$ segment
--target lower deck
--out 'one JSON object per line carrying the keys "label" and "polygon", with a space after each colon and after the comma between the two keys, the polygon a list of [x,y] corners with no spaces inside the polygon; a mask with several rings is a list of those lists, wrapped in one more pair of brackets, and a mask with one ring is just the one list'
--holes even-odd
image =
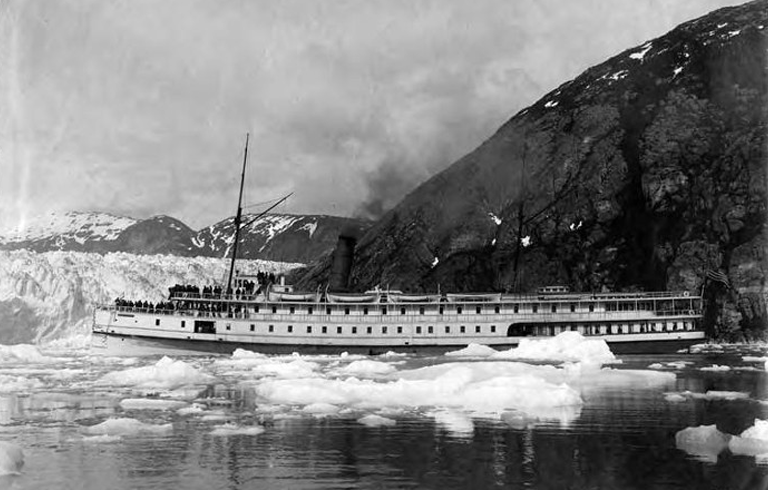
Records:
{"label": "lower deck", "polygon": [[[416,345],[395,343],[390,345],[340,344],[286,344],[263,342],[236,342],[215,340],[166,338],[112,333],[94,332],[91,345],[93,352],[111,356],[174,355],[191,355],[232,354],[237,348],[265,354],[280,354],[287,355],[296,352],[307,355],[318,354],[339,354],[343,353],[371,355],[381,355],[391,352],[417,354],[441,354],[466,347],[467,343],[443,344],[420,344]],[[629,338],[625,336],[605,339],[614,354],[648,354],[673,353],[703,341],[704,337],[701,332],[683,332],[658,334]],[[516,347],[521,339],[509,339],[507,343],[492,345],[496,350],[506,350]]]}

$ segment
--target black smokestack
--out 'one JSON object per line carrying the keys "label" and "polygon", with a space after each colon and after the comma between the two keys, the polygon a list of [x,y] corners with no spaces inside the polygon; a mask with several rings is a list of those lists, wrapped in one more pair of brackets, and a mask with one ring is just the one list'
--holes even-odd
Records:
{"label": "black smokestack", "polygon": [[332,256],[332,263],[329,284],[329,290],[339,292],[344,292],[348,290],[348,282],[354,258],[354,249],[357,241],[353,234],[343,232],[339,236],[336,246]]}

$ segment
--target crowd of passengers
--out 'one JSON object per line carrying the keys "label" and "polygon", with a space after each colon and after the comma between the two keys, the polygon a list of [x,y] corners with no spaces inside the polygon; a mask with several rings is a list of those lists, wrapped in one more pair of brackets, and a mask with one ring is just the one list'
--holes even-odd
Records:
{"label": "crowd of passengers", "polygon": [[172,301],[155,303],[140,300],[136,301],[115,298],[115,305],[120,309],[128,310],[139,309],[155,312],[182,310],[197,310],[202,316],[221,316],[225,311],[229,316],[240,313],[240,306],[232,306],[232,311],[227,312],[227,306],[223,303],[215,303],[193,301],[198,298],[217,298],[234,296],[234,299],[243,299],[260,293],[265,286],[276,282],[276,274],[258,271],[256,275],[257,281],[248,280],[240,281],[240,286],[234,289],[227,288],[225,297],[225,288],[218,285],[200,287],[196,285],[186,285],[176,284],[168,288],[169,292],[169,298],[177,298]]}
{"label": "crowd of passengers", "polygon": [[147,301],[136,301],[126,300],[119,297],[115,299],[115,305],[120,309],[130,310],[135,309],[141,309],[151,311],[172,311],[177,309],[175,304],[172,302],[159,302],[155,304]]}
{"label": "crowd of passengers", "polygon": [[205,286],[201,289],[198,285],[183,285],[177,284],[173,286],[169,287],[169,297],[179,297],[194,298],[198,297],[209,298],[221,297],[225,292],[227,296],[234,295],[237,299],[258,294],[265,286],[276,282],[277,279],[274,273],[266,273],[259,271],[256,275],[257,281],[248,280],[242,281],[235,289],[229,288],[226,289],[219,285],[211,286]]}
{"label": "crowd of passengers", "polygon": [[197,302],[189,300],[181,300],[169,302],[159,302],[155,304],[147,301],[133,301],[116,298],[115,303],[118,310],[125,311],[144,311],[152,313],[157,313],[186,312],[195,316],[212,317],[241,317],[244,310],[240,305],[231,305],[221,302]]}

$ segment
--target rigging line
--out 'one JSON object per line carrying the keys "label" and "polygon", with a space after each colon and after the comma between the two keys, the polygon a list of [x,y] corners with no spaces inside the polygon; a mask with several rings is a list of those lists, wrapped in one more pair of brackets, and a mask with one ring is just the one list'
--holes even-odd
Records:
{"label": "rigging line", "polygon": [[258,206],[261,206],[276,202],[279,199],[273,199],[269,200],[244,206],[243,205],[243,209],[246,209]]}
{"label": "rigging line", "polygon": [[268,208],[246,223],[243,227],[247,227],[265,215],[270,211],[288,199],[294,193],[290,193]]}

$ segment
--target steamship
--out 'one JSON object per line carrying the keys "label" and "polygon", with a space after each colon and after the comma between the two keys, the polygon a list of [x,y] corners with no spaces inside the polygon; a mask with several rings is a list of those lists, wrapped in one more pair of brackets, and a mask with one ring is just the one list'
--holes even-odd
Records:
{"label": "steamship", "polygon": [[[701,327],[702,297],[688,292],[601,293],[573,293],[564,286],[548,286],[530,294],[478,293],[416,294],[380,288],[360,293],[339,292],[332,290],[309,292],[297,291],[283,280],[268,283],[255,276],[234,274],[238,240],[242,217],[242,197],[248,148],[246,140],[231,262],[226,285],[214,290],[172,290],[168,301],[160,307],[121,302],[97,307],[93,314],[92,345],[95,351],[111,355],[229,353],[239,348],[266,353],[349,353],[379,354],[389,352],[449,351],[459,349],[473,343],[504,349],[514,347],[526,338],[548,338],[567,331],[575,331],[586,337],[605,340],[616,353],[674,351],[702,341],[705,337]],[[333,258],[349,256],[355,246],[341,236]],[[333,271],[341,276],[338,283],[343,287],[350,268],[349,259]]]}

